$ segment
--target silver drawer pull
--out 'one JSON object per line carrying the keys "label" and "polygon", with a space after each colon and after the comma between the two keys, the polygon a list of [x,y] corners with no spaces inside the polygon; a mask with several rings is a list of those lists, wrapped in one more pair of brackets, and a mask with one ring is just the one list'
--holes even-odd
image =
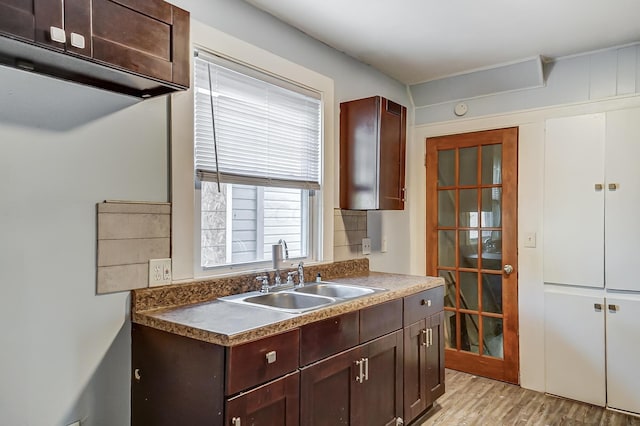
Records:
{"label": "silver drawer pull", "polygon": [[425,329],[421,330],[421,331],[423,339],[422,346],[428,346],[428,333],[426,329]]}
{"label": "silver drawer pull", "polygon": [[277,355],[276,351],[271,351],[267,353],[266,353],[265,357],[268,364],[270,364],[275,363],[277,359]]}

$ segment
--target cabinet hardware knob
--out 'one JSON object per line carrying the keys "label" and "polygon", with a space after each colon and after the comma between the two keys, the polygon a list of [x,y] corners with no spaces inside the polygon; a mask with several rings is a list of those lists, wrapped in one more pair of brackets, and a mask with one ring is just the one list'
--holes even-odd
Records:
{"label": "cabinet hardware knob", "polygon": [[64,30],[64,29],[58,27],[52,26],[50,28],[50,34],[51,40],[57,42],[62,43],[66,43],[66,34]]}
{"label": "cabinet hardware knob", "polygon": [[270,351],[265,354],[265,357],[268,364],[270,364],[275,363],[277,359],[277,355],[276,351]]}
{"label": "cabinet hardware knob", "polygon": [[70,35],[70,41],[72,46],[80,49],[84,49],[85,47],[85,37],[77,33],[72,32]]}
{"label": "cabinet hardware knob", "polygon": [[594,303],[594,306],[595,310],[599,311],[602,310],[602,304],[598,303]]}
{"label": "cabinet hardware knob", "polygon": [[596,191],[600,191],[603,190],[603,184],[595,184],[594,187]]}
{"label": "cabinet hardware knob", "polygon": [[241,418],[239,417],[233,417],[232,420],[232,426],[241,426]]}
{"label": "cabinet hardware knob", "polygon": [[422,299],[420,303],[421,305],[425,305],[429,307],[431,306],[431,300],[429,299]]}
{"label": "cabinet hardware knob", "polygon": [[423,338],[423,342],[420,344],[423,346],[428,346],[428,334],[427,329],[423,329],[422,331],[421,329],[421,334]]}
{"label": "cabinet hardware knob", "polygon": [[613,304],[609,304],[608,307],[608,309],[612,312],[617,312],[618,310],[618,306]]}
{"label": "cabinet hardware knob", "polygon": [[608,184],[608,187],[609,191],[616,191],[618,188],[618,184],[616,183],[612,183]]}
{"label": "cabinet hardware knob", "polygon": [[141,380],[141,378],[140,369],[136,368],[134,371],[134,377],[137,381]]}

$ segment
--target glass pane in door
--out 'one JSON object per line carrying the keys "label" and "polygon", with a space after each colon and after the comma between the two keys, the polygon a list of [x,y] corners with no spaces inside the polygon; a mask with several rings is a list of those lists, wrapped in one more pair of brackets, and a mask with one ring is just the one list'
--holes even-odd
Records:
{"label": "glass pane in door", "polygon": [[452,186],[455,185],[455,156],[456,150],[442,150],[438,152],[438,187]]}
{"label": "glass pane in door", "polygon": [[483,185],[492,184],[502,184],[502,178],[501,174],[502,164],[502,145],[498,144],[493,145],[486,145],[482,146],[482,173],[481,182]]}
{"label": "glass pane in door", "polygon": [[456,209],[456,199],[455,201],[456,191],[454,190],[439,190],[438,193],[438,226],[447,227],[455,227]]}
{"label": "glass pane in door", "polygon": [[477,185],[478,181],[477,173],[478,167],[478,147],[472,147],[470,148],[463,148],[459,150],[459,186]]}
{"label": "glass pane in door", "polygon": [[485,316],[483,319],[483,353],[489,356],[500,358],[503,358],[503,322],[502,318],[489,317]]}

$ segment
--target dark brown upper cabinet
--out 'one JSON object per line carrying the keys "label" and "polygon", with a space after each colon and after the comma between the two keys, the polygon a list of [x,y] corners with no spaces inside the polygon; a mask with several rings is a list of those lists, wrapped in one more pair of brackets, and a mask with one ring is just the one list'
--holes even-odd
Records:
{"label": "dark brown upper cabinet", "polygon": [[404,210],[405,186],[406,115],[406,107],[379,96],[340,103],[340,208],[354,210]]}
{"label": "dark brown upper cabinet", "polygon": [[190,63],[189,36],[189,13],[161,0],[0,0],[0,64],[7,65],[71,81],[142,98],[150,97],[188,88]]}

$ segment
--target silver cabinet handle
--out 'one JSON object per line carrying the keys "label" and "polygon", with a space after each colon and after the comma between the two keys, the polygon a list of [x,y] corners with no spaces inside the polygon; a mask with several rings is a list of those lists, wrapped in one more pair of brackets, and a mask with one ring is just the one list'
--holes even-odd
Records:
{"label": "silver cabinet handle", "polygon": [[277,352],[275,351],[270,351],[265,354],[265,357],[268,364],[271,364],[276,362],[277,358]]}
{"label": "silver cabinet handle", "polygon": [[77,33],[72,32],[70,35],[70,41],[72,46],[80,49],[84,49],[85,47],[85,37]]}
{"label": "silver cabinet handle", "polygon": [[363,362],[365,363],[364,378],[364,380],[368,380],[369,372],[369,359],[367,358],[363,358]]}
{"label": "silver cabinet handle", "polygon": [[514,269],[512,265],[508,264],[506,264],[505,266],[504,264],[503,270],[504,272],[507,276],[513,273]]}
{"label": "silver cabinet handle", "polygon": [[233,417],[232,420],[232,426],[241,426],[241,418],[239,417]]}
{"label": "silver cabinet handle", "polygon": [[64,29],[58,27],[52,26],[50,28],[50,34],[51,40],[57,42],[61,43],[65,43],[66,41],[66,34],[64,30]]}
{"label": "silver cabinet handle", "polygon": [[357,377],[356,375],[356,382],[362,383],[363,381],[363,369],[364,359],[360,359],[362,360],[356,360],[355,363],[359,368],[359,373]]}
{"label": "silver cabinet handle", "polygon": [[431,327],[429,330],[429,346],[433,346],[433,330]]}

